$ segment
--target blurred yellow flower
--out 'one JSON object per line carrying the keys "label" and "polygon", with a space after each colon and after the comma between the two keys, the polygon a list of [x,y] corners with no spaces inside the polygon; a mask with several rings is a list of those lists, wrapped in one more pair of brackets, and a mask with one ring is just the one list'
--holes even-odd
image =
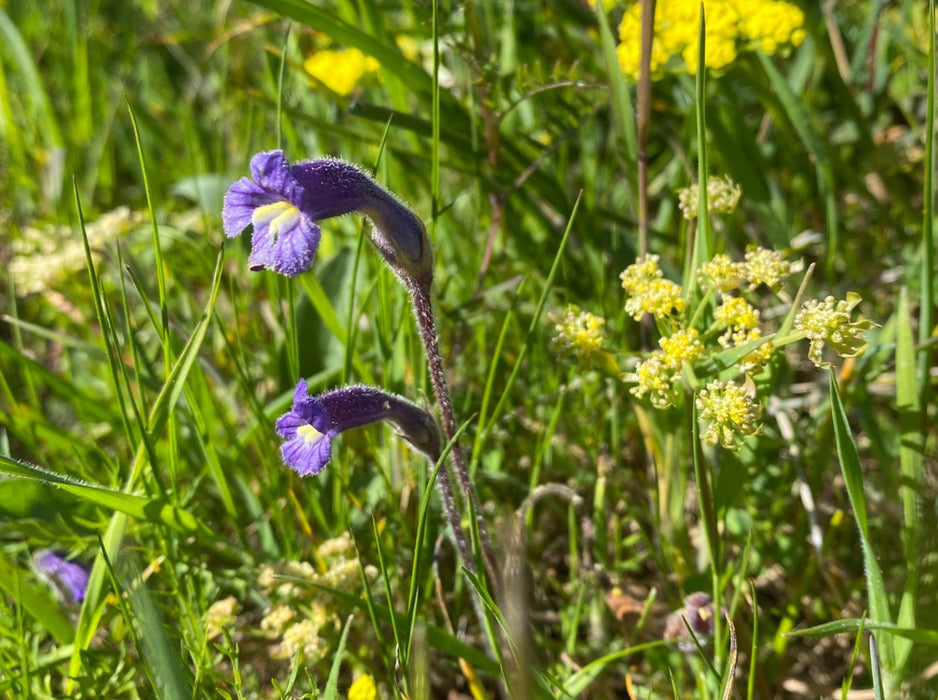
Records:
{"label": "blurred yellow flower", "polygon": [[369,675],[365,674],[358,677],[351,685],[348,692],[348,700],[376,700],[377,696],[377,689],[374,679]]}
{"label": "blurred yellow flower", "polygon": [[336,50],[326,49],[317,51],[304,61],[304,68],[311,76],[331,90],[339,95],[346,96],[351,93],[366,74],[376,71],[380,63],[372,57],[366,55],[356,48]]}
{"label": "blurred yellow flower", "polygon": [[605,323],[604,319],[596,316],[589,312],[581,311],[579,307],[571,304],[565,308],[563,318],[554,326],[557,334],[550,342],[550,349],[556,353],[562,358],[574,357],[582,360],[588,360],[601,351],[603,336],[602,329]]}
{"label": "blurred yellow flower", "polygon": [[[723,68],[735,60],[738,51],[757,47],[766,52],[773,53],[783,44],[799,45],[804,38],[804,15],[798,7],[782,0],[706,0],[706,67],[713,69]],[[693,75],[697,71],[700,0],[658,0],[655,15],[655,34],[652,47],[651,72],[659,76],[664,70],[685,70]],[[639,70],[641,10],[641,2],[630,2],[619,27],[620,44],[617,50],[621,68],[626,75],[636,78]],[[682,62],[676,60],[680,55]]]}

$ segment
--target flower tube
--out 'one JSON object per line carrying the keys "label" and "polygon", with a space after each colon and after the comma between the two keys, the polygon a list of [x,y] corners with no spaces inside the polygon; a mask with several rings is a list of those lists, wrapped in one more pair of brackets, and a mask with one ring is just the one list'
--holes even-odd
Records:
{"label": "flower tube", "polygon": [[239,235],[250,225],[254,226],[249,261],[252,270],[268,269],[292,277],[309,269],[320,240],[319,221],[357,211],[365,215],[372,223],[370,239],[392,269],[402,280],[428,288],[432,278],[433,256],[423,222],[399,199],[354,165],[334,158],[310,160],[290,165],[280,149],[256,154],[250,162],[252,178],[242,178],[233,184],[225,195],[222,215],[225,233],[230,239]]}
{"label": "flower tube", "polygon": [[439,459],[441,451],[440,437],[436,422],[427,412],[402,398],[379,389],[362,385],[347,386],[315,396],[309,396],[306,380],[300,380],[297,385],[291,410],[277,421],[276,430],[284,440],[281,449],[284,462],[302,476],[318,474],[331,460],[331,443],[339,433],[349,429],[384,420],[394,423],[403,438],[434,462]]}

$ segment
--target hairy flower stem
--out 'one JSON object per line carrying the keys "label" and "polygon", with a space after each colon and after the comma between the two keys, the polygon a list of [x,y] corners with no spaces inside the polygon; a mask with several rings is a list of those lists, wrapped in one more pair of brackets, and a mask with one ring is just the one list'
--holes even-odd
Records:
{"label": "hairy flower stem", "polygon": [[[497,585],[498,578],[493,546],[487,532],[478,500],[470,478],[467,462],[457,442],[453,440],[458,429],[445,376],[430,294],[430,283],[414,280],[406,280],[413,306],[429,367],[431,381],[440,409],[444,434],[447,441],[453,441],[451,453],[456,473],[463,496],[467,500],[475,514],[476,524],[480,539],[483,562],[492,584]],[[451,487],[442,469],[437,479],[441,482],[441,490]],[[466,561],[468,567],[472,567],[471,562]]]}

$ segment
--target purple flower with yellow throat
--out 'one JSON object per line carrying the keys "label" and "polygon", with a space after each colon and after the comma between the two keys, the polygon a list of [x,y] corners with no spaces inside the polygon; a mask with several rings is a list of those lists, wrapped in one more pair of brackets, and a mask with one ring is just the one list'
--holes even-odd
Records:
{"label": "purple flower with yellow throat", "polygon": [[331,459],[331,443],[339,433],[349,429],[384,420],[392,422],[398,429],[401,436],[434,462],[439,459],[441,451],[439,431],[436,422],[427,412],[401,397],[376,388],[362,385],[347,386],[315,396],[309,396],[306,380],[300,380],[297,385],[291,410],[276,421],[276,430],[284,440],[281,449],[284,462],[302,476],[319,474]]}
{"label": "purple flower with yellow throat", "polygon": [[291,166],[280,149],[256,154],[250,162],[252,178],[242,178],[233,184],[225,195],[222,215],[225,234],[230,238],[238,236],[249,226],[254,226],[249,261],[252,270],[268,269],[292,277],[310,268],[320,240],[319,221],[357,211],[365,215],[372,223],[370,239],[397,275],[402,278],[428,287],[432,277],[433,257],[423,222],[399,199],[354,165],[341,160],[330,158],[302,161]]}

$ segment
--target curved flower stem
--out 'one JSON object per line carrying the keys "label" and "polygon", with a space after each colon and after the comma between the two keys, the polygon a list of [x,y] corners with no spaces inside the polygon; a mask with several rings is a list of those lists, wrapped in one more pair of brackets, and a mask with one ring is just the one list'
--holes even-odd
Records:
{"label": "curved flower stem", "polygon": [[[453,443],[451,451],[456,473],[462,493],[474,512],[481,545],[482,559],[492,585],[497,585],[497,567],[492,543],[487,532],[478,500],[470,478],[468,466],[461,449],[454,439],[457,432],[457,425],[445,376],[430,294],[430,283],[405,278],[406,285],[409,291],[428,363],[431,381],[440,409],[445,439]],[[451,488],[445,473],[442,469],[438,477],[442,493],[444,488]],[[467,567],[471,567],[471,562],[467,562]]]}

